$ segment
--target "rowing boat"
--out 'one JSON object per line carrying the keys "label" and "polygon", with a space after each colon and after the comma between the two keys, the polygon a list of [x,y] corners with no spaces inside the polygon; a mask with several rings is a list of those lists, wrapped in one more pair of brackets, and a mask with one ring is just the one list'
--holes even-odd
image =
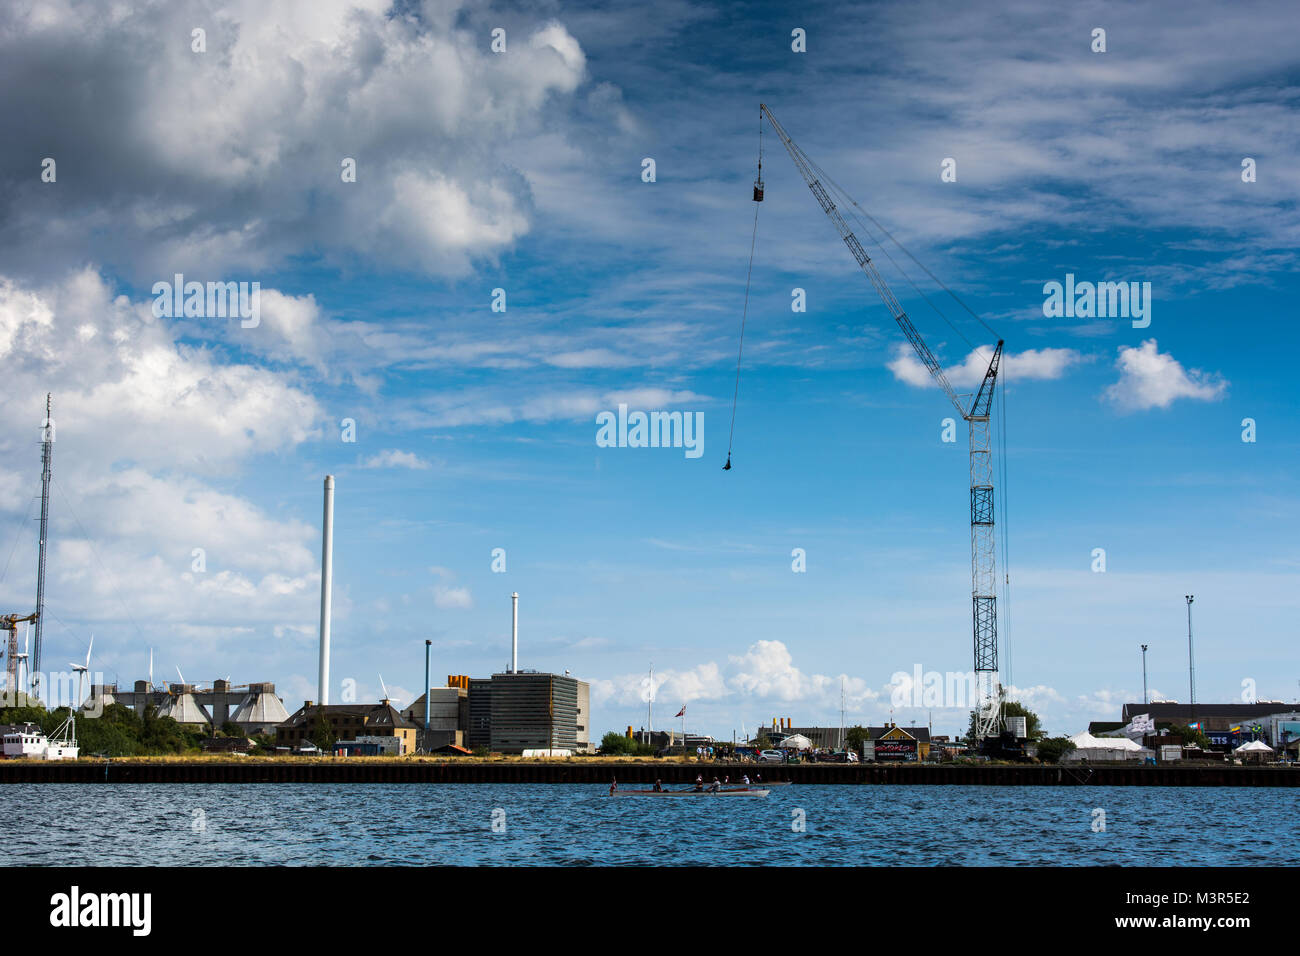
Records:
{"label": "rowing boat", "polygon": [[694,796],[742,796],[759,797],[768,796],[768,789],[741,788],[713,791],[705,790],[701,791],[691,790],[666,790],[662,791],[648,790],[615,790],[609,795],[618,797],[629,796],[673,797]]}

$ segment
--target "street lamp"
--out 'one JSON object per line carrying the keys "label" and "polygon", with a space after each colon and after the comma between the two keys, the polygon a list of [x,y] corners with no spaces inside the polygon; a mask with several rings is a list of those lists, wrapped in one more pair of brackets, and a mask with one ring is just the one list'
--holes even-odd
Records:
{"label": "street lamp", "polygon": [[1149,703],[1149,696],[1147,688],[1147,671],[1146,656],[1148,648],[1148,644],[1141,644],[1142,655],[1143,677],[1144,699],[1144,707]]}
{"label": "street lamp", "polygon": [[1191,607],[1194,600],[1194,595],[1189,594],[1184,596],[1187,604],[1188,627],[1189,662],[1190,702],[1192,710],[1192,718],[1195,722],[1195,708],[1196,700],[1193,640]]}

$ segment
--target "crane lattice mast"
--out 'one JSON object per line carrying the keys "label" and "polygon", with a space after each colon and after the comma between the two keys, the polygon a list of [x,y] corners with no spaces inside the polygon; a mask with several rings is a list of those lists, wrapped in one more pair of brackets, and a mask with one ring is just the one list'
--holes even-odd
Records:
{"label": "crane lattice mast", "polygon": [[[38,685],[41,668],[45,575],[48,531],[49,497],[51,476],[52,446],[55,439],[53,422],[51,416],[51,395],[47,393],[46,414],[42,429],[42,491],[39,538],[36,606],[34,626],[35,630],[30,672]],[[39,698],[39,686],[36,693]]]}
{"label": "crane lattice mast", "polygon": [[[1001,698],[998,659],[993,467],[990,443],[990,411],[1004,342],[999,340],[979,389],[968,410],[950,384],[942,368],[819,179],[814,164],[786,132],[764,103],[760,105],[760,113],[778,136],[804,180],[920,359],[969,427],[973,644],[977,688],[976,735],[981,739],[998,735],[1001,730]],[[754,201],[762,202],[763,191],[756,185]]]}

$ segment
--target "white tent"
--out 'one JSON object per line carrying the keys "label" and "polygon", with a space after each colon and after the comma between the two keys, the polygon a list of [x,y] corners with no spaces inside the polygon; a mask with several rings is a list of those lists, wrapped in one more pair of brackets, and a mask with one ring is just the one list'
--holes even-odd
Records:
{"label": "white tent", "polygon": [[1256,740],[1241,745],[1234,749],[1234,754],[1251,753],[1272,753],[1273,749],[1262,741]]}
{"label": "white tent", "polygon": [[1084,731],[1068,739],[1075,744],[1076,750],[1062,756],[1062,762],[1078,762],[1086,759],[1090,762],[1138,759],[1153,755],[1152,751],[1127,738],[1098,738]]}
{"label": "white tent", "polygon": [[790,749],[805,750],[812,749],[813,745],[811,740],[805,736],[800,734],[794,734],[783,739],[777,746],[781,749]]}

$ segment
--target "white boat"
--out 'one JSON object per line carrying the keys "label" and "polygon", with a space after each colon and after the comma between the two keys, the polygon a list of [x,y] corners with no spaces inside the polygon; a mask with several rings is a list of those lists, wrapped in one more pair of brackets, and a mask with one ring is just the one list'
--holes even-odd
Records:
{"label": "white boat", "polygon": [[29,758],[51,760],[78,759],[79,749],[74,740],[58,738],[50,740],[34,725],[28,725],[3,736],[3,751],[5,759],[14,759]]}

